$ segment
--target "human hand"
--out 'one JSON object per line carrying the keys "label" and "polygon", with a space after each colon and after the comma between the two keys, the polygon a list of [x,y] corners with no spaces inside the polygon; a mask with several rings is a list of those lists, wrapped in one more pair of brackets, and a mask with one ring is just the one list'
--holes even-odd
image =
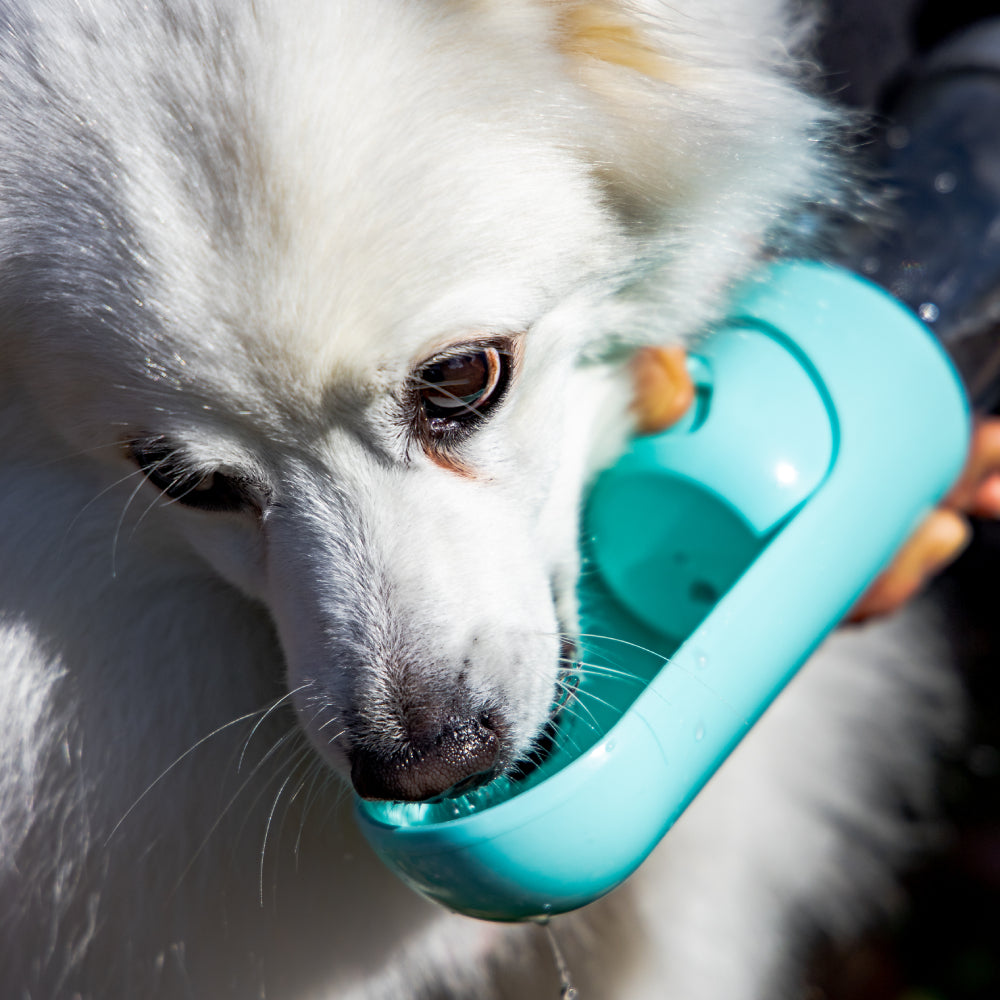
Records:
{"label": "human hand", "polygon": [[848,622],[858,622],[894,611],[910,600],[938,573],[957,558],[968,544],[971,534],[968,515],[1000,519],[1000,418],[982,418],[976,425],[971,439],[969,456],[964,470],[958,481],[944,500],[921,524],[886,569],[873,583],[848,615]]}
{"label": "human hand", "polygon": [[[972,533],[967,516],[1000,518],[1000,418],[985,418],[976,425],[965,470],[948,496],[921,524],[882,574],[877,578],[851,611],[847,621],[857,622],[893,612],[909,601],[938,573],[954,560],[966,546]],[[694,399],[694,388],[687,370],[683,348],[656,348],[641,349],[632,361],[635,394],[633,406],[638,432],[653,433],[664,430],[682,417]]]}

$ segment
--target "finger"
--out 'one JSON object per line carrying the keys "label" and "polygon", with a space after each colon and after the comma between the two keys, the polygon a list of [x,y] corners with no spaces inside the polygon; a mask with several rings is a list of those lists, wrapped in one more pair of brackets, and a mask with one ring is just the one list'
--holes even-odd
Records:
{"label": "finger", "polygon": [[963,516],[952,510],[938,509],[929,515],[896,556],[888,568],[878,577],[852,610],[847,621],[856,622],[895,611],[912,598],[926,583],[929,579],[957,557],[968,543],[971,533],[970,526]]}
{"label": "finger", "polygon": [[664,430],[681,418],[690,406],[694,398],[694,387],[687,368],[685,351],[679,347],[648,347],[640,350],[633,358],[632,369],[635,391],[633,407],[639,433],[654,433]]}
{"label": "finger", "polygon": [[993,473],[984,480],[977,488],[971,504],[967,512],[982,518],[1000,519],[1000,473]]}
{"label": "finger", "polygon": [[988,418],[979,422],[974,429],[971,440],[969,458],[961,476],[946,499],[946,504],[957,509],[988,516],[1000,516],[1000,505],[994,504],[994,487],[989,488],[982,497],[977,496],[981,489],[994,477],[1000,475],[1000,418]]}

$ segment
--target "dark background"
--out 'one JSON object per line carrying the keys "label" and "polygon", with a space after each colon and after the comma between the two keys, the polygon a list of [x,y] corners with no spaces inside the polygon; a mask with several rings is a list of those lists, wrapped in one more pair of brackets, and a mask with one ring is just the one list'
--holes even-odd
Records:
{"label": "dark background", "polygon": [[[938,849],[922,860],[907,878],[908,899],[897,915],[847,950],[830,948],[818,959],[811,1000],[1000,1000],[1000,654],[1000,523],[976,522],[972,546],[931,590],[945,608],[956,664],[969,694],[969,722],[966,743],[943,763],[940,790],[944,816]],[[825,84],[834,99],[873,114],[874,133],[890,124],[893,103],[926,56],[956,32],[1000,16],[1000,1],[971,3],[957,0],[829,0],[819,53]],[[1000,120],[992,115],[982,122],[982,135],[1000,133]],[[996,274],[995,289],[1000,295],[1000,253],[994,248]],[[1000,325],[989,334],[1000,346]],[[998,50],[996,83],[1000,88],[1000,54]],[[992,206],[992,216],[1000,216],[1000,202]]]}

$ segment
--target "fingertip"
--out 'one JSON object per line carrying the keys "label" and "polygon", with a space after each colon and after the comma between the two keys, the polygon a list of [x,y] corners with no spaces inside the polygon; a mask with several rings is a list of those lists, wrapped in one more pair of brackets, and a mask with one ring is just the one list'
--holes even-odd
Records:
{"label": "fingertip", "polygon": [[635,391],[634,409],[638,432],[643,434],[656,433],[673,425],[687,412],[694,399],[695,391],[687,366],[686,353],[681,346],[665,347],[648,347],[640,349],[633,358],[632,369]]}
{"label": "fingertip", "polygon": [[936,509],[925,519],[882,574],[880,574],[852,609],[846,620],[852,624],[895,612],[917,595],[932,577],[960,555],[971,539],[971,527],[965,517],[950,509]]}
{"label": "fingertip", "polygon": [[[949,494],[946,502],[951,506],[978,514],[979,492],[985,483],[1000,473],[1000,418],[990,417],[979,420],[973,430],[970,441],[969,456],[961,476]],[[982,516],[1000,516],[1000,504],[997,513],[988,513],[992,508],[992,492]]]}
{"label": "fingertip", "polygon": [[944,565],[958,557],[970,542],[972,533],[971,526],[966,518],[955,510],[941,508],[932,512],[918,531],[914,541],[916,547],[914,557],[917,572],[926,575],[935,572]]}
{"label": "fingertip", "polygon": [[979,486],[975,493],[970,506],[970,512],[979,518],[1000,519],[1000,473],[994,473],[986,478]]}

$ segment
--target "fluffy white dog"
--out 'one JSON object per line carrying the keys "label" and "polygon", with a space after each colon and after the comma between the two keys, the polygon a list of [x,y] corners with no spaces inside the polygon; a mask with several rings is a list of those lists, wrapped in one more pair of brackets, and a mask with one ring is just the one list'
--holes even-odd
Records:
{"label": "fluffy white dog", "polygon": [[[473,922],[432,907],[395,881],[361,844],[349,814],[348,780],[366,795],[421,798],[525,759],[545,726],[574,622],[577,510],[588,472],[627,427],[626,347],[684,339],[712,318],[730,286],[772,248],[786,247],[804,205],[831,197],[828,113],[797,85],[797,31],[772,0],[7,0],[0,2],[0,671],[0,983],[9,998],[370,998],[556,996],[557,980],[536,928]],[[813,662],[629,885],[565,924],[570,959],[585,998],[725,1000],[793,995],[812,936],[845,930],[890,884],[888,861],[904,841],[896,806],[925,792],[929,737],[951,718],[948,686],[883,632],[841,639],[864,650]]]}

